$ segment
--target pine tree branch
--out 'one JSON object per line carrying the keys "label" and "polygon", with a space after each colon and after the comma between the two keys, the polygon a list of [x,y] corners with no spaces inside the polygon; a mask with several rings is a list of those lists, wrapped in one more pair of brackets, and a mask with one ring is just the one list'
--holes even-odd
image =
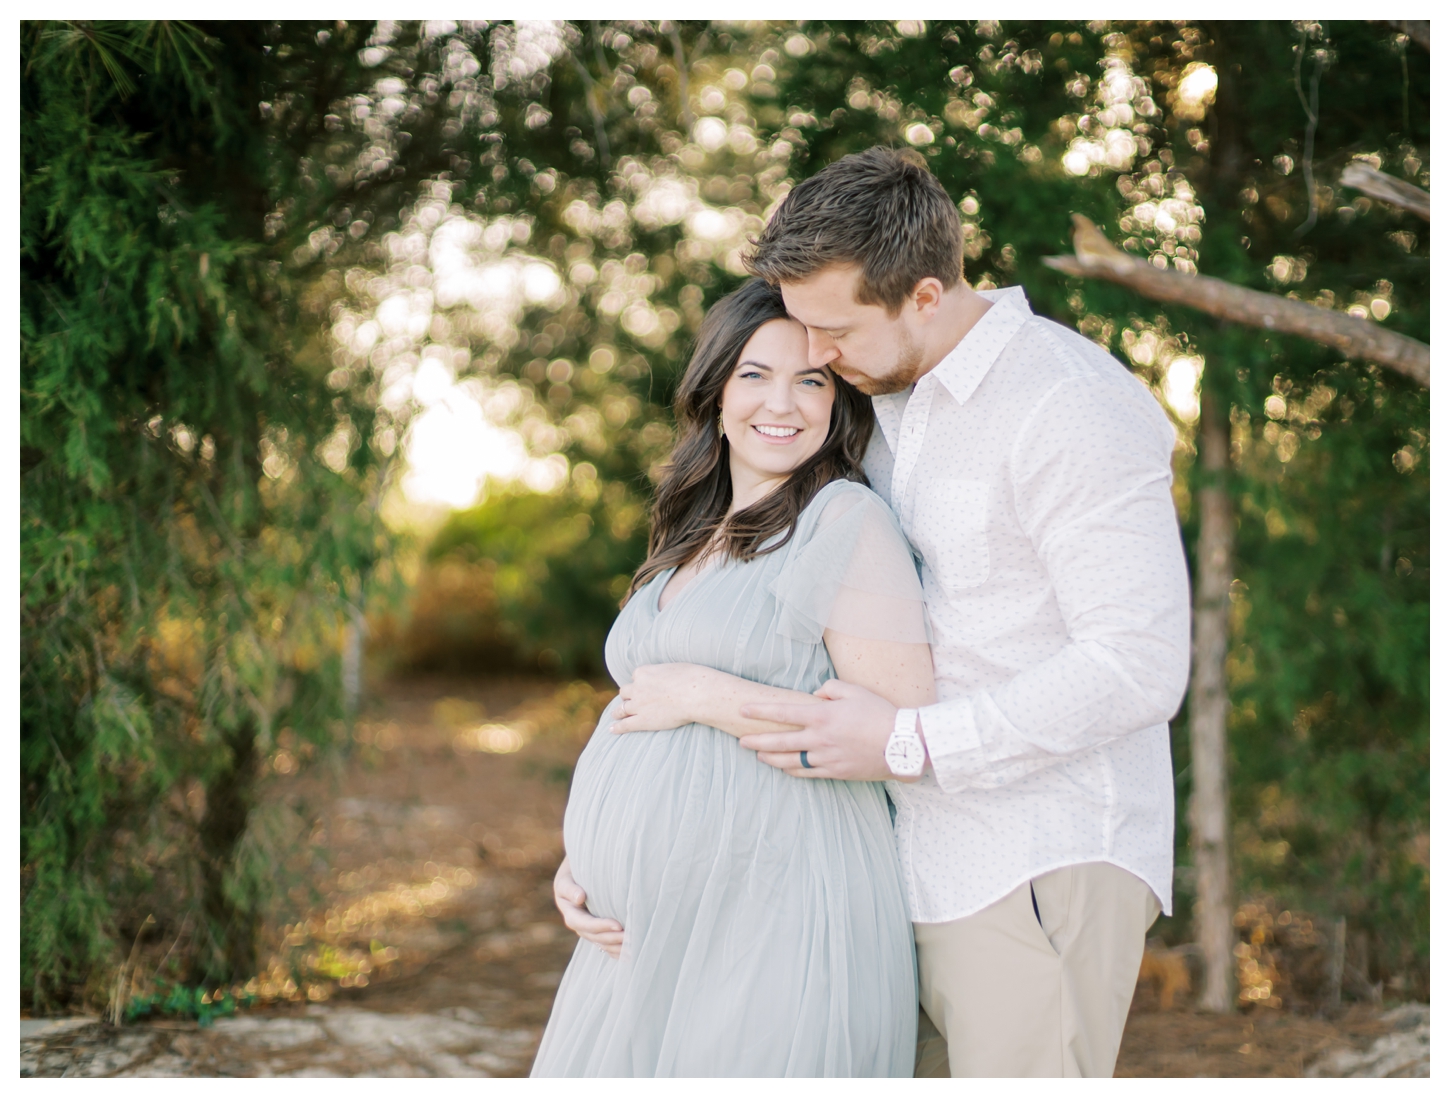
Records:
{"label": "pine tree branch", "polygon": [[1412,213],[1430,222],[1430,197],[1428,192],[1419,187],[1375,169],[1363,161],[1351,161],[1342,172],[1339,181],[1342,186],[1358,190],[1369,196]]}
{"label": "pine tree branch", "polygon": [[1427,344],[1384,328],[1372,321],[1273,294],[1248,289],[1216,278],[1158,269],[1146,261],[1118,250],[1088,218],[1074,213],[1073,256],[1045,257],[1044,264],[1070,276],[1102,279],[1122,285],[1155,300],[1184,305],[1232,322],[1294,334],[1335,348],[1348,357],[1366,359],[1403,373],[1428,388],[1430,384],[1430,349]]}

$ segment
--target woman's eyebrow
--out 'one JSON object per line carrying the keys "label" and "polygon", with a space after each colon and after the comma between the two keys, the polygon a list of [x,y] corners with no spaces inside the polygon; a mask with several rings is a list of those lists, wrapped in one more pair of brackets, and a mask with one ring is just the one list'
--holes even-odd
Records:
{"label": "woman's eyebrow", "polygon": [[767,364],[751,360],[740,361],[738,368],[752,367],[770,372],[774,372],[775,368]]}
{"label": "woman's eyebrow", "polygon": [[827,372],[824,368],[814,367],[810,367],[796,372],[795,377],[802,377],[813,374],[823,377],[828,377]]}

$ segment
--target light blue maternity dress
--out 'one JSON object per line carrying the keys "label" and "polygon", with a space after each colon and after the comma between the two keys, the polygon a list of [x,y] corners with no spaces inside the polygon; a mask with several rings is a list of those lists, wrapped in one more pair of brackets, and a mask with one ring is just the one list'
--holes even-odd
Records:
{"label": "light blue maternity dress", "polygon": [[[618,961],[581,939],[563,978],[532,1074],[536,1076],[676,1077],[911,1076],[917,1024],[917,995],[911,923],[884,790],[881,783],[799,779],[764,764],[724,731],[699,724],[653,733],[610,734],[617,698],[606,710],[577,764],[564,821],[565,850],[592,912],[624,924],[625,945]],[[822,629],[879,639],[925,642],[928,634],[915,565],[894,517],[884,502],[863,485],[840,480],[825,486],[803,512],[790,544],[752,560],[710,564],[660,611],[658,598],[671,573],[659,574],[628,601],[608,636],[605,661],[616,683],[627,683],[638,665],[687,661],[779,687],[812,692],[835,674],[822,640]]]}

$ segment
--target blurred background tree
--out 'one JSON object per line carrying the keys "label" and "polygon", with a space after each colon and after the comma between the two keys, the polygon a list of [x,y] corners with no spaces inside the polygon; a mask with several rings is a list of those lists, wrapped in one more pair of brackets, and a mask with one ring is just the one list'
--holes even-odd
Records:
{"label": "blurred background tree", "polygon": [[[1428,333],[1428,232],[1411,216],[1336,183],[1352,158],[1428,187],[1428,52],[1387,25],[1310,23],[394,23],[33,25],[24,33],[22,104],[24,946],[27,990],[40,1002],[113,961],[153,910],[174,934],[189,910],[245,930],[265,901],[242,864],[269,832],[254,812],[227,843],[203,839],[221,788],[251,789],[282,730],[319,749],[338,740],[346,630],[369,607],[375,657],[397,669],[599,671],[601,641],[642,546],[652,479],[672,440],[668,403],[703,311],[744,276],[738,254],[789,186],[837,157],[879,142],[918,147],[962,209],[967,278],[977,288],[1022,284],[1036,308],[1108,347],[1161,398],[1180,429],[1178,500],[1191,556],[1202,519],[1201,430],[1214,400],[1222,413],[1234,544],[1226,677],[1235,888],[1348,923],[1361,995],[1383,980],[1400,995],[1428,993],[1428,392],[1404,377],[1296,338],[1238,328],[1097,280],[1065,277],[1040,261],[1068,250],[1074,211],[1159,269],[1210,274],[1423,337]],[[1196,879],[1182,826],[1178,910],[1165,935],[1190,941]],[[205,908],[201,883],[163,892],[158,849],[231,906]],[[244,974],[245,950],[214,929],[208,972]],[[1181,809],[1193,788],[1185,717],[1173,725]],[[411,614],[387,612],[374,592],[401,579],[416,592]],[[1242,963],[1237,1002],[1272,995]]]}
{"label": "blurred background tree", "polygon": [[306,97],[359,69],[355,45],[321,51],[310,31],[258,25],[39,23],[22,28],[21,388],[22,582],[22,992],[34,1008],[87,991],[145,925],[189,935],[191,979],[220,980],[251,969],[255,923],[269,895],[273,848],[291,839],[289,819],[252,811],[265,757],[281,743],[305,756],[328,741],[341,711],[336,640],[387,542],[367,507],[380,473],[365,438],[375,413],[359,387],[331,385],[317,317],[327,291],[292,253],[333,198],[310,167],[321,119],[267,119],[258,104],[277,96]]}

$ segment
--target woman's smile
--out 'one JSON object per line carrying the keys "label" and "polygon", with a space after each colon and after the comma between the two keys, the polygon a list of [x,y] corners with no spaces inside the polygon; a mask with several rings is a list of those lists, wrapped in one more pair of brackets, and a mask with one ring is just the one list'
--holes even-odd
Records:
{"label": "woman's smile", "polygon": [[791,442],[801,434],[803,429],[799,427],[770,424],[752,424],[753,430],[766,438],[771,444],[779,444]]}

